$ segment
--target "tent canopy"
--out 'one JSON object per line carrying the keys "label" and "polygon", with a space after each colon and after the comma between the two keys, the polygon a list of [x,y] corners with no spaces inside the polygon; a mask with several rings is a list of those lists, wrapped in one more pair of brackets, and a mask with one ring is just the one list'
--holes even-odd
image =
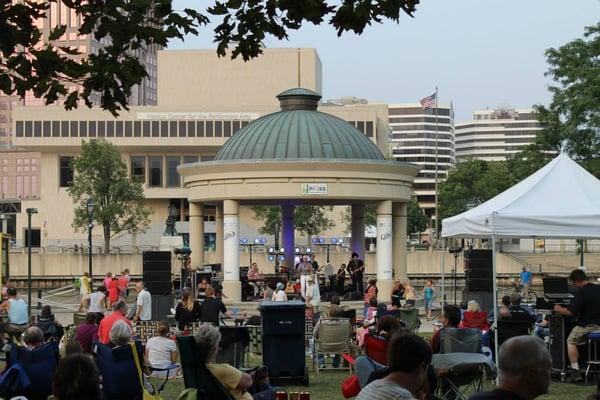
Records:
{"label": "tent canopy", "polygon": [[545,166],[519,183],[473,209],[443,220],[442,237],[513,237],[571,238],[576,239],[600,238],[600,181],[571,159],[565,154],[561,154]]}

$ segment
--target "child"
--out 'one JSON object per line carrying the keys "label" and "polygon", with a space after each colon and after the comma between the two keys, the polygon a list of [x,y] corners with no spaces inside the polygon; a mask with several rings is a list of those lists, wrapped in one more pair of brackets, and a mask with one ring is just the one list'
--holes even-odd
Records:
{"label": "child", "polygon": [[407,280],[404,286],[405,290],[406,307],[407,306],[415,307],[416,303],[416,297],[414,289],[411,284],[409,280]]}
{"label": "child", "polygon": [[425,301],[425,308],[427,316],[427,320],[430,321],[431,319],[431,313],[432,305],[434,297],[434,293],[433,284],[432,280],[427,280],[425,285],[423,289],[424,303]]}

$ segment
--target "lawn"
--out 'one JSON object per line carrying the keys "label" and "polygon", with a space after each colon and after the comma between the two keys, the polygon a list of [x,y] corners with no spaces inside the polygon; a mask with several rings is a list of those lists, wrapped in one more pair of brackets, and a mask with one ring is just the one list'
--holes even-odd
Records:
{"label": "lawn", "polygon": [[[326,371],[320,373],[318,380],[311,372],[311,380],[310,387],[296,386],[285,387],[289,391],[307,391],[311,393],[311,400],[328,400],[343,399],[340,388],[340,384],[348,375],[348,371]],[[556,382],[553,382],[550,388],[550,394],[539,398],[541,400],[583,400],[595,390],[594,385],[587,386]],[[166,390],[162,394],[163,400],[174,400],[183,389],[183,382],[180,380],[168,383]],[[485,387],[492,388],[491,381]]]}

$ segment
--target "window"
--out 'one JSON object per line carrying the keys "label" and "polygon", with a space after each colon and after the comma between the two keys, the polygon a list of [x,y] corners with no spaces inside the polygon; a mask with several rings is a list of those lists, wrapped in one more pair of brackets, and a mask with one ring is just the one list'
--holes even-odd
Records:
{"label": "window", "polygon": [[115,126],[115,136],[118,137],[123,137],[124,135],[124,125],[123,121],[116,121]]}
{"label": "window", "polygon": [[177,168],[180,163],[180,156],[167,156],[167,187],[176,187],[180,186],[180,177]]}
{"label": "window", "polygon": [[150,137],[151,131],[151,125],[150,121],[143,121],[142,124],[142,132],[143,137]]}
{"label": "window", "polygon": [[206,121],[206,126],[205,130],[206,134],[206,137],[213,137],[213,121]]}
{"label": "window", "polygon": [[163,161],[161,156],[153,156],[149,158],[149,187],[162,187],[162,168],[163,170],[162,161]]}
{"label": "window", "polygon": [[96,121],[89,121],[88,131],[89,133],[89,137],[96,137],[97,132],[97,128]]}
{"label": "window", "polygon": [[115,135],[115,125],[114,121],[107,121],[106,124],[106,137],[114,137]]}
{"label": "window", "polygon": [[205,122],[203,121],[197,121],[196,124],[196,136],[199,137],[204,137],[205,135]]}
{"label": "window", "polygon": [[106,131],[106,121],[98,121],[97,132],[98,137],[105,137]]}
{"label": "window", "polygon": [[77,121],[71,121],[70,124],[70,133],[71,137],[77,137],[79,136],[78,129],[79,125]]}
{"label": "window", "polygon": [[133,125],[134,131],[134,137],[140,137],[141,135],[141,131],[142,127],[141,126],[141,122],[139,121],[134,121]]}
{"label": "window", "polygon": [[365,134],[370,138],[374,137],[373,122],[374,121],[366,121],[366,127]]}
{"label": "window", "polygon": [[187,125],[186,121],[179,121],[179,132],[178,136],[181,137],[186,137],[187,135],[186,129]]}
{"label": "window", "polygon": [[[51,137],[51,122],[49,121],[43,121],[41,128],[41,132],[44,138],[45,137]],[[34,136],[36,136],[37,138],[38,130],[34,129]],[[26,130],[26,137],[27,135],[27,128]],[[26,129],[27,127],[27,122],[26,124]]]}
{"label": "window", "polygon": [[61,137],[69,137],[69,122],[67,121],[61,121]]}
{"label": "window", "polygon": [[170,121],[169,126],[170,124],[170,137],[176,137],[177,135],[177,121]]}
{"label": "window", "polygon": [[152,137],[159,137],[160,133],[160,125],[158,121],[152,121]]}
{"label": "window", "polygon": [[193,121],[188,121],[187,124],[187,129],[188,137],[195,137],[196,135],[196,123]]}
{"label": "window", "polygon": [[[41,236],[40,233],[40,229],[32,229],[31,232],[31,247],[37,247],[39,248],[41,243],[40,240]],[[29,241],[28,243],[29,237],[29,233],[27,228],[24,228],[24,245],[25,247],[29,247]]]}
{"label": "window", "polygon": [[68,187],[72,185],[73,178],[72,157],[68,156],[60,157],[60,178],[59,176],[60,182],[59,181],[60,187]]}
{"label": "window", "polygon": [[[52,137],[60,137],[60,121],[52,121]],[[37,123],[39,121],[36,121],[36,125]]]}
{"label": "window", "polygon": [[232,131],[233,129],[232,135],[234,135],[240,128],[241,130],[241,122],[239,121],[233,121],[233,126]]}
{"label": "window", "polygon": [[145,183],[145,156],[132,156],[131,159],[131,175],[132,179],[140,182]]}
{"label": "window", "polygon": [[184,163],[194,163],[198,161],[198,156],[186,156],[188,155],[184,156]]}
{"label": "window", "polygon": [[224,121],[224,137],[231,137],[232,133],[231,131],[232,127],[232,121]]}
{"label": "window", "polygon": [[222,137],[222,128],[223,122],[221,121],[215,121],[214,125],[215,127],[215,137]]}
{"label": "window", "polygon": [[16,136],[19,137],[23,137],[24,135],[24,125],[23,121],[17,121],[16,124]]}
{"label": "window", "polygon": [[160,124],[160,136],[163,137],[168,137],[168,121],[161,121]]}

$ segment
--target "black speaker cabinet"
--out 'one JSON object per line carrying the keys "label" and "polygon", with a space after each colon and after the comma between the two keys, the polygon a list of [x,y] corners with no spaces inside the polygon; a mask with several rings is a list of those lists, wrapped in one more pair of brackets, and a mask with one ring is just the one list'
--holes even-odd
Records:
{"label": "black speaker cabinet", "polygon": [[159,251],[155,252],[143,252],[143,279],[146,287],[151,294],[156,295],[166,295],[170,294],[172,290],[171,273],[171,253],[166,251]]}
{"label": "black speaker cabinet", "polygon": [[475,250],[470,250],[465,252],[464,257],[464,262],[466,286],[467,290],[477,292],[486,291],[484,292],[489,292],[493,291],[492,257],[492,250],[477,249]]}
{"label": "black speaker cabinet", "polygon": [[174,306],[173,299],[172,295],[154,295],[150,290],[151,297],[152,320],[155,321],[167,320],[167,316],[171,314],[171,310]]}

